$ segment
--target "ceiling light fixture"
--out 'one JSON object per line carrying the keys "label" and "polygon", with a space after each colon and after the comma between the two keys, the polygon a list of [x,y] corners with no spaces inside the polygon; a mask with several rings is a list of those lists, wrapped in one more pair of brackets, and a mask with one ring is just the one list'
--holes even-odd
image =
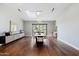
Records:
{"label": "ceiling light fixture", "polygon": [[21,9],[18,9],[19,12],[21,12]]}
{"label": "ceiling light fixture", "polygon": [[40,15],[40,12],[36,12],[36,15]]}
{"label": "ceiling light fixture", "polygon": [[52,13],[54,10],[54,8],[52,8]]}

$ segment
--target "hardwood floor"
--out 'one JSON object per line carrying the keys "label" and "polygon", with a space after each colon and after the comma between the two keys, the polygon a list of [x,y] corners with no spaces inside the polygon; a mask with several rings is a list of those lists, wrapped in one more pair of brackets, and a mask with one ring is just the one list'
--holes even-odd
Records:
{"label": "hardwood floor", "polygon": [[52,37],[48,37],[44,40],[44,44],[42,44],[44,45],[40,44],[38,46],[35,44],[33,44],[32,39],[33,41],[32,37],[26,37],[24,38],[23,38],[19,40],[13,42],[5,45],[1,47],[0,48],[0,55],[3,56],[79,56],[79,51],[78,51],[71,47],[67,45],[62,42],[58,41]]}

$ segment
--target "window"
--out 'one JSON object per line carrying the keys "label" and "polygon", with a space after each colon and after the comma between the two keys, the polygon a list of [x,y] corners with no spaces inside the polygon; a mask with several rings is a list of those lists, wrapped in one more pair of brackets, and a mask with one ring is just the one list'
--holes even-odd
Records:
{"label": "window", "polygon": [[47,24],[32,24],[32,31],[33,35],[47,35]]}

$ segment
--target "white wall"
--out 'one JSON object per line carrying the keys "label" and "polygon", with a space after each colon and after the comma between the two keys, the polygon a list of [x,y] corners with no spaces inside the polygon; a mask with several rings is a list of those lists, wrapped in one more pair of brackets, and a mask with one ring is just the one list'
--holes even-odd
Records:
{"label": "white wall", "polygon": [[10,9],[8,9],[10,8],[3,5],[2,7],[0,4],[0,34],[4,32],[5,32],[9,31],[9,27],[10,25],[9,24],[10,20],[14,21],[17,25],[17,31],[21,29],[23,29],[23,21],[18,17],[16,12],[14,10]]}
{"label": "white wall", "polygon": [[66,42],[71,45],[77,48],[79,48],[79,4],[73,4],[67,11],[63,11],[65,12],[60,18],[60,20],[59,18],[57,22],[58,30],[58,39],[60,40],[64,40],[62,41]]}
{"label": "white wall", "polygon": [[[37,21],[24,21],[24,29],[25,33],[27,36],[31,36],[32,34],[32,24],[38,24],[39,22]],[[40,22],[42,24],[47,24],[47,34],[51,34],[54,30],[55,32],[55,23],[56,25],[55,21],[42,21],[44,22]]]}

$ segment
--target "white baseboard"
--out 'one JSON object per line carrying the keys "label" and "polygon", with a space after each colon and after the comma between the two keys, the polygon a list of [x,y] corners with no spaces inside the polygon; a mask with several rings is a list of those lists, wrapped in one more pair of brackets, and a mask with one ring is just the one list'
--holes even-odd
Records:
{"label": "white baseboard", "polygon": [[31,35],[24,35],[27,36],[33,36]]}
{"label": "white baseboard", "polygon": [[77,50],[79,50],[79,48],[74,46],[74,45],[71,44],[63,40],[59,40],[62,42],[68,45]]}

